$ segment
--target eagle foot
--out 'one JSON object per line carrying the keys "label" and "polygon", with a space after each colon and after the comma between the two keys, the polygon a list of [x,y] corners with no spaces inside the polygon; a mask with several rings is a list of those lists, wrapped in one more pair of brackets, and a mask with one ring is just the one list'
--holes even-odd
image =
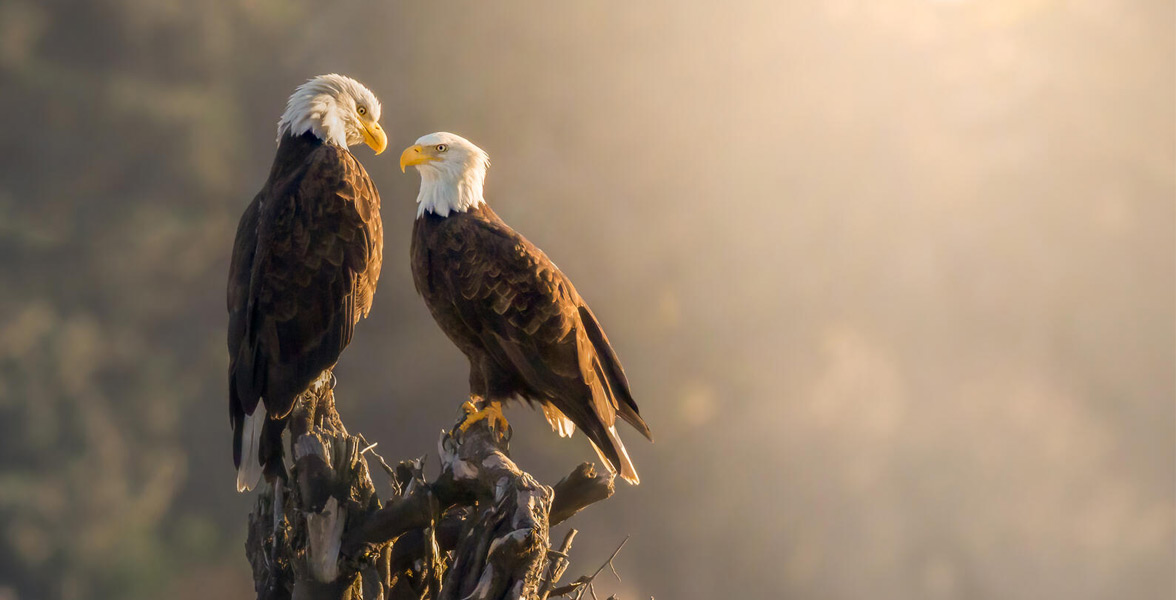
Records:
{"label": "eagle foot", "polygon": [[477,404],[473,401],[465,401],[462,406],[462,410],[466,413],[466,417],[458,428],[461,433],[466,433],[470,427],[479,421],[488,420],[489,429],[501,440],[509,440],[510,434],[510,425],[503,413],[501,403],[495,402],[481,401],[483,408],[479,409]]}

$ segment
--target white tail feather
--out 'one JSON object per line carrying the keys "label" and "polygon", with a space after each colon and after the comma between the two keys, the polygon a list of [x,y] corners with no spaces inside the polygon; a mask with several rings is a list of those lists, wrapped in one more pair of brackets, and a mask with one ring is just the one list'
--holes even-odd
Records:
{"label": "white tail feather", "polygon": [[241,427],[242,446],[241,460],[238,467],[237,480],[237,492],[251,491],[259,481],[262,469],[259,457],[259,445],[262,433],[262,428],[268,416],[263,399],[260,399],[252,414],[247,414]]}
{"label": "white tail feather", "polygon": [[[607,431],[610,441],[617,450],[621,462],[619,475],[624,480],[632,485],[638,485],[640,480],[625,447],[621,441],[616,431],[615,426],[610,426]],[[609,471],[615,475],[617,471],[606,456],[596,444],[590,440],[593,448],[597,453],[602,462]]]}
{"label": "white tail feather", "polygon": [[608,429],[608,437],[617,450],[621,462],[620,469],[620,477],[632,485],[638,485],[640,480],[624,445],[620,439],[615,427],[611,425]]}
{"label": "white tail feather", "polygon": [[602,463],[609,472],[615,475],[616,471],[612,465],[610,461],[598,446],[593,441],[589,440],[592,447],[597,454]]}

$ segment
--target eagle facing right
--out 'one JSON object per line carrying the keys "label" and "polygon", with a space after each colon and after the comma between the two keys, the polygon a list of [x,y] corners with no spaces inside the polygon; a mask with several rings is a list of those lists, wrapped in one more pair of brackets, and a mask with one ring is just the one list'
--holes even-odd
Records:
{"label": "eagle facing right", "polygon": [[297,397],[316,381],[324,381],[351,339],[356,322],[369,312],[382,264],[382,230],[378,191],[348,146],[366,142],[378,155],[387,145],[386,135],[378,123],[381,107],[374,95],[357,80],[333,74],[313,78],[294,92],[279,123],[278,149],[267,182],[246,209],[236,233],[228,284],[229,404],[238,492],[252,489],[264,470],[268,478],[284,476],[281,437]]}

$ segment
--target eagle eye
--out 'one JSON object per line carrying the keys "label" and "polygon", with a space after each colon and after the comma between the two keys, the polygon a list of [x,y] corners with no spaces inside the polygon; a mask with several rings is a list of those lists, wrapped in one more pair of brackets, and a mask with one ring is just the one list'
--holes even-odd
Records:
{"label": "eagle eye", "polygon": [[448,149],[446,144],[438,144],[436,147],[436,151],[439,152],[444,152]]}
{"label": "eagle eye", "polygon": [[362,116],[367,114],[367,109],[363,106],[359,106],[357,109],[357,113]]}

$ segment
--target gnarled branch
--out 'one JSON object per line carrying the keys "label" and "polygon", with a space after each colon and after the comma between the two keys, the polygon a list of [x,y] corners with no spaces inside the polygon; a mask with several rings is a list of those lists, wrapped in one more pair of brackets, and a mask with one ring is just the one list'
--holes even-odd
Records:
{"label": "gnarled branch", "polygon": [[[575,533],[570,533],[559,551],[550,551],[549,530],[591,504],[609,498],[614,490],[612,474],[598,474],[589,462],[580,465],[552,488],[540,483],[509,459],[508,444],[479,420],[462,433],[456,425],[440,437],[441,474],[430,482],[423,476],[424,459],[405,461],[391,469],[362,437],[349,435],[335,411],[332,389],[322,385],[303,394],[290,418],[288,452],[291,458],[289,481],[279,480],[261,493],[250,519],[247,547],[259,600],[341,600],[433,598],[446,599],[546,598],[567,566],[567,552]],[[391,482],[392,493],[384,502],[377,496],[368,467],[367,457],[375,457]]]}

